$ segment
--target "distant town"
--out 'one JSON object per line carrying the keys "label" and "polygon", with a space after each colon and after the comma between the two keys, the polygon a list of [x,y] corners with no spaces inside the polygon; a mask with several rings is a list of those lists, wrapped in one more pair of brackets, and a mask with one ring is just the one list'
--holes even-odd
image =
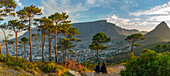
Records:
{"label": "distant town", "polygon": [[[87,42],[83,41],[85,42],[79,42],[76,47],[73,48],[67,51],[69,52],[67,53],[71,53],[73,54],[68,54],[67,56],[67,60],[72,59],[73,59],[80,63],[87,61],[90,61],[88,62],[95,60],[96,52],[95,50],[91,50],[91,49],[84,45],[82,44],[86,43],[90,43],[91,42]],[[101,61],[106,59],[107,57],[111,57],[120,53],[126,51],[131,48],[129,46],[125,46],[127,43],[123,41],[112,41],[104,45],[110,46],[109,47],[109,49],[103,50],[99,52],[99,56]],[[33,61],[37,61],[37,60],[41,61],[42,57],[41,45],[41,41],[36,41],[38,42],[33,42],[33,49],[32,47],[33,51],[32,53],[33,59]],[[14,56],[16,55],[16,51],[14,50],[16,45],[14,43],[13,45],[9,45],[9,51],[10,55],[14,55]],[[45,42],[45,51],[44,49],[45,55],[45,60],[48,61],[49,54],[47,53],[49,53],[48,48],[48,42]],[[24,56],[24,51],[22,47],[19,47],[18,52],[18,57],[23,58]],[[60,63],[62,60],[63,53],[62,52],[59,48],[57,52],[58,54],[58,59]],[[30,55],[29,57],[30,51],[29,53],[29,48],[28,43],[26,48],[27,48],[26,52],[27,52],[26,60],[29,60]],[[5,48],[6,50],[5,44],[3,44],[1,45],[2,49],[2,52],[5,53],[6,53],[6,52]],[[54,49],[53,47],[52,55],[52,59],[54,62],[55,56]],[[71,52],[68,51],[73,50],[72,52]]]}

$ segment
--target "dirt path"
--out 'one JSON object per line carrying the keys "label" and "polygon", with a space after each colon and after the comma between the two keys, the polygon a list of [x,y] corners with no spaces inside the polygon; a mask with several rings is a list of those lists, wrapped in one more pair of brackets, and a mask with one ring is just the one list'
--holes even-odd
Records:
{"label": "dirt path", "polygon": [[121,70],[125,69],[124,64],[120,64],[118,65],[111,66],[107,68],[108,74],[103,74],[101,73],[93,75],[95,76],[122,76],[119,74]]}

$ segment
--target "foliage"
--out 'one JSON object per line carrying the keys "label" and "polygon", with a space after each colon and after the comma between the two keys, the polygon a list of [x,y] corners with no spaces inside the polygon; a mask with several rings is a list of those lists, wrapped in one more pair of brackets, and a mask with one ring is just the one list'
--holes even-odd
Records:
{"label": "foliage", "polygon": [[68,71],[67,69],[61,66],[56,64],[57,63],[49,62],[42,62],[44,63],[36,62],[31,62],[24,60],[26,59],[21,58],[17,58],[13,56],[9,55],[10,56],[6,56],[5,54],[0,54],[0,62],[3,62],[4,63],[4,67],[14,68],[12,69],[19,71],[24,70],[31,73],[35,74],[39,72],[40,71],[47,73],[56,73],[57,75],[61,75]]}
{"label": "foliage", "polygon": [[131,59],[135,58],[134,54],[135,53],[131,52],[129,58]]}
{"label": "foliage", "polygon": [[152,51],[148,49],[143,51],[146,53],[142,54],[139,54],[141,55],[137,57],[132,59],[132,60],[127,61],[127,62],[126,66],[125,64],[126,70],[123,70],[119,73],[123,76],[166,76],[170,75],[170,70],[169,72],[170,68],[169,70],[170,66],[170,52],[166,52],[162,53],[159,54],[154,51]]}
{"label": "foliage", "polygon": [[[65,30],[64,35],[66,38],[60,38],[60,40],[58,44],[58,49],[64,50],[63,51],[63,60],[65,61],[67,54],[67,49],[68,49],[72,48],[76,46],[74,43],[75,42],[80,41],[77,37],[78,34],[79,36],[80,32],[76,30],[79,28],[71,27],[67,30]],[[70,51],[70,54],[72,54],[74,53]]]}
{"label": "foliage", "polygon": [[98,52],[99,50],[103,50],[108,48],[109,47],[104,45],[101,43],[106,43],[110,41],[110,37],[109,39],[106,34],[104,32],[101,32],[97,33],[93,36],[92,43],[89,45],[90,49],[98,51],[97,52],[97,56],[96,54],[97,58],[96,61],[98,61]]}
{"label": "foliage", "polygon": [[30,6],[22,8],[24,9],[19,10],[16,12],[19,18],[26,24],[28,22],[29,25],[28,26],[29,35],[30,47],[30,61],[32,61],[32,47],[31,34],[31,26],[33,23],[32,22],[34,21],[32,21],[36,15],[41,15],[42,13],[41,14],[41,9],[40,9],[37,7],[33,5]]}
{"label": "foliage", "polygon": [[140,44],[135,44],[136,41],[143,40],[145,39],[141,33],[135,33],[137,34],[132,34],[128,36],[127,37],[125,40],[126,41],[132,43],[131,50],[132,53],[133,51],[133,46],[140,46]]}
{"label": "foliage", "polygon": [[0,25],[0,29],[2,30],[4,36],[4,40],[3,41],[5,42],[6,46],[6,51],[7,55],[9,55],[8,46],[9,38],[12,37],[13,34],[7,34],[9,35],[6,34],[8,30],[7,31],[8,28],[7,23],[3,23],[5,24]]}
{"label": "foliage", "polygon": [[14,11],[17,5],[14,0],[0,0],[0,6],[1,4],[0,9],[1,9],[0,12],[0,21],[4,19],[1,17],[9,16],[10,15],[15,16],[15,15]]}
{"label": "foliage", "polygon": [[65,13],[63,11],[61,14],[57,12],[55,13],[48,17],[48,18],[52,20],[52,22],[55,22],[53,23],[55,27],[53,28],[55,28],[54,33],[55,40],[54,38],[55,42],[55,61],[57,62],[58,61],[57,58],[57,35],[61,33],[63,33],[68,30],[69,30],[69,29],[71,25],[70,22],[72,21],[67,20],[69,16]]}
{"label": "foliage", "polygon": [[45,63],[42,65],[44,73],[45,72],[55,72],[60,71],[57,69],[61,69],[59,70],[64,71],[64,68],[60,66],[58,66],[54,63],[52,62],[48,62],[50,63]]}
{"label": "foliage", "polygon": [[30,40],[29,39],[25,37],[23,37],[22,39],[21,37],[21,42],[26,43]]}
{"label": "foliage", "polygon": [[170,53],[170,45],[168,41],[166,44],[161,44],[163,45],[159,44],[153,47],[155,48],[153,48],[157,53],[169,51]]}
{"label": "foliage", "polygon": [[11,20],[9,21],[8,22],[8,26],[9,30],[11,30],[15,32],[16,44],[16,58],[18,55],[18,34],[17,36],[18,32],[24,31],[25,30],[25,26],[21,21],[15,20]]}
{"label": "foliage", "polygon": [[76,62],[78,61],[73,60],[69,60],[64,62],[66,64],[62,64],[63,66],[69,69],[79,71],[77,72],[82,72],[84,67],[80,65],[82,64],[78,63]]}

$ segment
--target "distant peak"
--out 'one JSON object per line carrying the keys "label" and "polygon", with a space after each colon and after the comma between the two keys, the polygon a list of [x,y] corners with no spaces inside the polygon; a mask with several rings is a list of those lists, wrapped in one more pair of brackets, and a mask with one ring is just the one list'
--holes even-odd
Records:
{"label": "distant peak", "polygon": [[92,22],[103,22],[107,23],[107,20],[99,20],[95,21]]}
{"label": "distant peak", "polygon": [[163,21],[159,24],[166,24],[166,25],[168,24],[164,21]]}
{"label": "distant peak", "polygon": [[164,21],[163,21],[154,29],[169,29],[169,28],[166,22]]}
{"label": "distant peak", "polygon": [[97,21],[86,22],[74,23],[72,24],[78,24],[91,23],[107,23],[107,20],[95,20]]}

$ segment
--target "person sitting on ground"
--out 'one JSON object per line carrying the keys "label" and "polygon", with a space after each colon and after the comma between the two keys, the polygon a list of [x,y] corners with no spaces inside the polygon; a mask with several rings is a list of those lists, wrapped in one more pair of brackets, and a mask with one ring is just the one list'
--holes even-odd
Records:
{"label": "person sitting on ground", "polygon": [[98,63],[98,64],[95,69],[94,69],[96,73],[99,73],[100,71],[100,66],[101,68],[100,63]]}
{"label": "person sitting on ground", "polygon": [[101,72],[103,73],[107,73],[107,69],[105,65],[105,63],[103,63],[103,65],[101,67]]}

